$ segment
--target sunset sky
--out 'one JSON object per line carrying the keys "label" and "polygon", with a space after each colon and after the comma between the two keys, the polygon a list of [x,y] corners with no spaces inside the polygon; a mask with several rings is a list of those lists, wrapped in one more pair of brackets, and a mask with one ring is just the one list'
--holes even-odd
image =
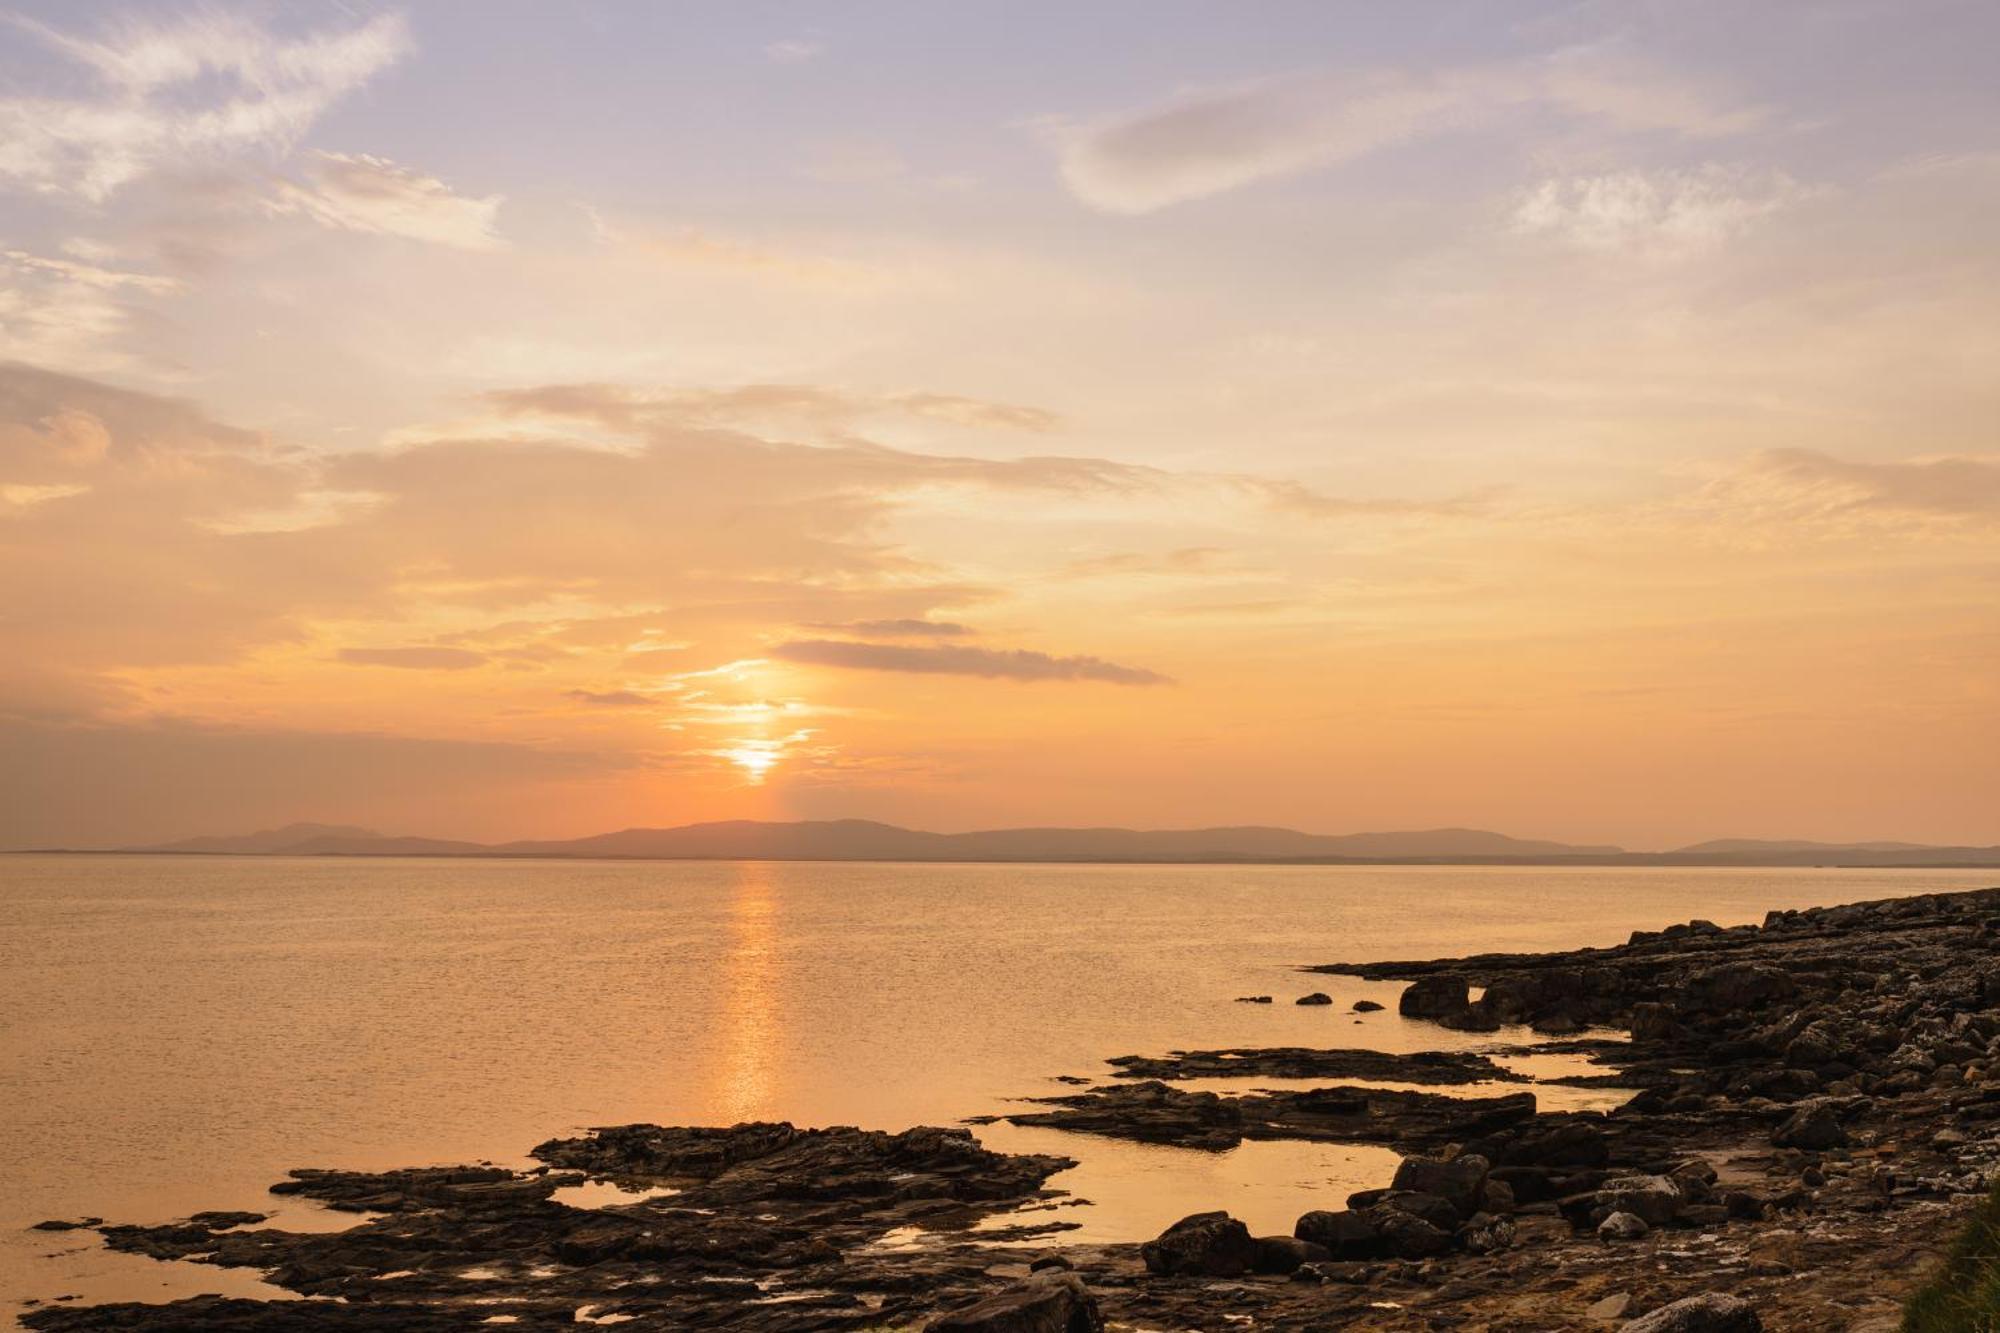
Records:
{"label": "sunset sky", "polygon": [[918,826],[1276,823],[1325,832],[1460,825],[1646,849],[1725,835],[2000,843],[2000,6],[1972,3],[738,3],[42,3],[7,8],[0,52],[0,847],[121,844],[311,819],[447,837],[560,836],[716,818],[872,817]]}

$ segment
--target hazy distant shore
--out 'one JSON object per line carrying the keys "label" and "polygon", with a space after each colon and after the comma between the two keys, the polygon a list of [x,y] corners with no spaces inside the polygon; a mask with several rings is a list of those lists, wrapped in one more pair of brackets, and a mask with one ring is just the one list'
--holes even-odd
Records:
{"label": "hazy distant shore", "polygon": [[[124,853],[166,854],[849,862],[1062,864],[1564,866],[1967,868],[2000,867],[2000,846],[1939,846],[1890,841],[1833,843],[1792,840],[1727,839],[1653,851],[1523,838],[1481,829],[1457,827],[1325,835],[1259,825],[1176,829],[1130,829],[1110,827],[1027,827],[940,833],[857,819],[777,822],[737,820],[654,828],[632,828],[586,837],[492,842],[391,835],[356,826],[301,823],[241,835],[204,836],[163,843],[102,849]],[[61,853],[100,849],[48,848]]]}
{"label": "hazy distant shore", "polygon": [[1087,865],[1440,866],[1738,868],[1792,868],[1882,870],[1951,870],[2000,869],[2000,854],[1965,860],[1828,860],[1801,856],[1757,858],[1740,856],[1630,853],[1615,856],[1541,857],[1305,857],[1294,858],[1231,856],[1156,858],[1119,857],[867,856],[645,854],[484,851],[221,851],[154,848],[57,848],[0,849],[0,855],[147,856],[256,858],[314,857],[328,859],[370,859],[648,861],[719,861],[827,863]]}

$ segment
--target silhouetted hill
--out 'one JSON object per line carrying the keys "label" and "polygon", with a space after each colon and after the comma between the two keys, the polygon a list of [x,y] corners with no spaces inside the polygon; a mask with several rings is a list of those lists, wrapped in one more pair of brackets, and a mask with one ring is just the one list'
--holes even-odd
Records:
{"label": "silhouetted hill", "polygon": [[270,854],[286,851],[296,846],[320,840],[337,839],[359,842],[381,840],[382,834],[366,828],[302,822],[243,835],[195,837],[147,849],[170,852],[240,854]]}
{"label": "silhouetted hill", "polygon": [[1940,847],[1894,842],[1834,844],[1795,840],[1722,839],[1661,853],[1629,852],[1617,847],[1514,838],[1489,831],[1462,828],[1324,835],[1274,827],[1238,826],[1181,830],[1033,827],[948,834],[909,829],[867,820],[768,822],[738,820],[659,828],[634,828],[576,839],[515,841],[491,844],[413,837],[390,837],[362,828],[303,823],[236,837],[201,837],[132,851],[265,855],[406,855],[586,858],[1166,863],[1302,863],[1325,862],[1527,863],[1714,866],[1999,866],[2000,847]]}
{"label": "silhouetted hill", "polygon": [[514,841],[493,845],[409,837],[385,837],[370,830],[308,824],[237,837],[206,837],[135,850],[235,854],[334,855],[470,855],[689,859],[1201,862],[1372,859],[1452,859],[1617,856],[1620,848],[1517,839],[1486,831],[1459,829],[1329,836],[1257,826],[1185,830],[1134,830],[1114,828],[1026,828],[943,834],[860,820],[789,822],[725,821],[664,828],[636,828],[575,839]]}
{"label": "silhouetted hill", "polygon": [[135,850],[190,854],[278,855],[409,855],[484,854],[491,850],[479,843],[411,837],[390,837],[364,827],[298,823],[245,835],[199,837]]}
{"label": "silhouetted hill", "polygon": [[1851,852],[1897,852],[1930,850],[1921,844],[1886,841],[1836,844],[1806,840],[1717,839],[1677,849],[1676,854],[1701,855],[1726,854],[1747,854],[1754,855],[1799,853],[1832,854]]}
{"label": "silhouetted hill", "polygon": [[1824,843],[1799,840],[1769,840],[1723,839],[1692,845],[1655,858],[1671,864],[1798,866],[1831,865],[1860,867],[1989,866],[2000,865],[2000,846],[1938,846],[1900,842]]}
{"label": "silhouetted hill", "polygon": [[1616,847],[1577,847],[1464,829],[1329,836],[1256,826],[1185,830],[1133,830],[1114,828],[1024,828],[945,834],[917,831],[860,819],[819,822],[771,823],[732,821],[656,829],[633,829],[574,840],[513,842],[494,848],[502,854],[707,858],[1052,861],[1263,861],[1335,858],[1592,855],[1618,854]]}

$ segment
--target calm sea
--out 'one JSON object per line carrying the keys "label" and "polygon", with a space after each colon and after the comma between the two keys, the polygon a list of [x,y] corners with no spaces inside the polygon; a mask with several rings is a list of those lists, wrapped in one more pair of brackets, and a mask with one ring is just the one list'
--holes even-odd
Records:
{"label": "calm sea", "polygon": [[[1996,872],[1365,867],[1123,867],[0,856],[0,1142],[12,1163],[0,1201],[0,1318],[26,1298],[145,1299],[264,1290],[252,1275],[105,1254],[90,1233],[25,1232],[39,1219],[92,1214],[120,1221],[162,1221],[201,1208],[271,1208],[265,1187],[295,1165],[365,1168],[483,1159],[512,1163],[541,1138],[601,1123],[770,1120],[896,1128],[1002,1110],[1011,1098],[1056,1092],[1055,1074],[1101,1075],[1106,1056],[1180,1048],[1264,1044],[1366,1045],[1394,1051],[1484,1045],[1495,1039],[1347,1012],[1362,995],[1391,999],[1400,987],[1294,975],[1295,963],[1619,943],[1632,930],[1701,916],[1726,924],[1758,920],[1766,910],[1993,884]],[[1395,1158],[1381,1150],[1265,1143],[1213,1155],[996,1126],[978,1131],[994,1147],[1064,1152],[1083,1164],[1052,1182],[1094,1202],[1065,1212],[1087,1238],[1141,1238],[1198,1208],[1228,1207],[1260,1230],[1287,1230],[1298,1213],[1385,1180]],[[290,1203],[283,1224],[325,1227],[351,1221]],[[1334,1008],[1298,1008],[1290,1000],[1316,987],[1336,996]],[[1587,1104],[1596,1093],[1557,1093],[1547,1104]],[[1270,1007],[1232,1003],[1261,992],[1278,998]]]}

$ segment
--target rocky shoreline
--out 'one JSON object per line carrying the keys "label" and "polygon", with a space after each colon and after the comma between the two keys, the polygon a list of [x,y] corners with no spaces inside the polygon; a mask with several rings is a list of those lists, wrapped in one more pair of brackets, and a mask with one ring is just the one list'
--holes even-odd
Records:
{"label": "rocky shoreline", "polygon": [[[1257,1237],[1225,1213],[1195,1214],[1145,1245],[1064,1245],[1069,1198],[1047,1184],[1069,1158],[991,1152],[963,1129],[609,1128],[537,1146],[533,1172],[482,1166],[374,1173],[299,1171],[274,1188],[359,1215],[348,1231],[300,1234],[261,1227],[261,1214],[202,1214],[167,1226],[93,1225],[116,1250],[253,1269],[306,1300],[37,1307],[22,1316],[32,1329],[446,1329],[621,1322],[637,1328],[917,1329],[978,1333],[1086,1333],[1094,1329],[1384,1329],[1890,1330],[1900,1301],[2000,1167],[2000,888],[1771,914],[1761,926],[1678,925],[1607,949],[1317,965],[1308,971],[1403,983],[1402,1016],[1460,1031],[1537,1033],[1508,1052],[1585,1055],[1604,1072],[1572,1080],[1638,1090],[1611,1113],[1543,1110],[1528,1085],[1474,1097],[1430,1089],[1523,1081],[1484,1053],[1250,1049],[1119,1058],[1116,1077],[1005,1117],[1014,1122],[1216,1151],[1250,1138],[1387,1144],[1406,1156],[1392,1183],[1300,1217],[1292,1235]],[[1350,1080],[1304,1090],[1186,1091],[1175,1082],[1223,1077]],[[577,1207],[555,1196],[586,1181],[623,1189],[608,1206]]]}

